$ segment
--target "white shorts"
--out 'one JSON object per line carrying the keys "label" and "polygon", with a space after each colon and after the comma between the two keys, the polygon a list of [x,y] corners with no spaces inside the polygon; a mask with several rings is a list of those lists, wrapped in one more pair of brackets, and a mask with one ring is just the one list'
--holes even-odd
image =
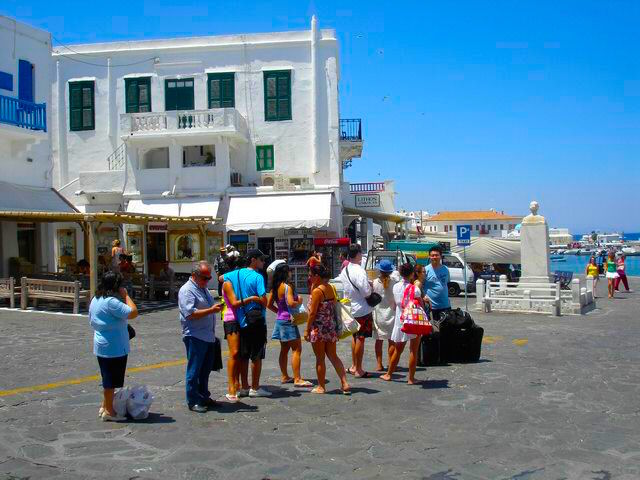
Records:
{"label": "white shorts", "polygon": [[615,279],[619,278],[619,274],[616,272],[606,272],[606,278],[609,279]]}

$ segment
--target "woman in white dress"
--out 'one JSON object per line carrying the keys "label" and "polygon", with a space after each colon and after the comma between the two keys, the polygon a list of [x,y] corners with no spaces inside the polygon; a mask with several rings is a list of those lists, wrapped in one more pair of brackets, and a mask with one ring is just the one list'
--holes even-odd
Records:
{"label": "woman in white dress", "polygon": [[396,307],[393,292],[393,287],[400,280],[396,273],[394,276],[394,267],[391,261],[387,260],[381,260],[377,267],[379,271],[379,277],[373,281],[373,291],[381,295],[382,301],[374,309],[373,316],[374,322],[375,353],[377,365],[376,371],[381,372],[385,371],[382,360],[382,354],[384,341],[388,340],[388,358],[391,359],[391,335],[395,321],[395,313]]}
{"label": "woman in white dress", "polygon": [[[397,283],[393,288],[394,299],[396,306],[394,325],[391,336],[391,347],[389,367],[387,373],[379,377],[386,381],[390,381],[396,369],[407,342],[410,344],[409,365],[409,374],[407,383],[411,385],[416,384],[415,374],[418,356],[418,351],[421,336],[401,332],[402,324],[401,315],[403,310],[402,305],[405,289],[413,285],[415,278],[414,266],[408,263],[400,266],[399,271],[403,281]],[[415,299],[421,299],[421,293],[417,287],[415,290]]]}

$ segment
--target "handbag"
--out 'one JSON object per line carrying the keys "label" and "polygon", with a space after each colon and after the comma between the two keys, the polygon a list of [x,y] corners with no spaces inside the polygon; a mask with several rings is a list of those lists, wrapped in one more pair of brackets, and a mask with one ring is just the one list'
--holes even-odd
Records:
{"label": "handbag", "polygon": [[136,336],[136,332],[134,328],[131,325],[127,324],[128,335],[130,340],[134,338]]}
{"label": "handbag", "polygon": [[401,331],[407,334],[422,335],[429,335],[433,330],[432,326],[427,317],[426,313],[415,297],[415,285],[412,284],[406,287],[403,295],[402,308],[400,319],[402,323]]}
{"label": "handbag", "polygon": [[[374,307],[378,305],[382,300],[382,296],[376,292],[372,292],[368,297],[364,297],[366,301],[369,306]],[[355,289],[359,292],[360,292],[359,288],[354,284],[350,277],[349,273],[348,266],[344,268],[346,269],[345,270],[349,281]]]}
{"label": "handbag", "polygon": [[340,340],[346,339],[359,331],[360,325],[351,314],[351,308],[348,299],[338,300],[337,293],[335,287],[331,284],[336,300],[334,303],[334,322],[336,326],[336,331]]}
{"label": "handbag", "polygon": [[[265,318],[261,308],[256,309],[252,309],[247,311],[246,306],[240,307],[244,310],[245,314],[245,321],[247,327],[252,327],[259,326],[265,324]],[[243,301],[243,297],[242,288],[239,276],[240,270],[238,270],[237,280],[240,296],[241,304]]]}
{"label": "handbag", "polygon": [[[295,325],[302,325],[307,323],[308,319],[308,313],[302,303],[296,307],[292,307],[287,304],[287,308],[289,312],[291,318],[291,322]],[[288,286],[285,282],[285,303],[288,296]]]}

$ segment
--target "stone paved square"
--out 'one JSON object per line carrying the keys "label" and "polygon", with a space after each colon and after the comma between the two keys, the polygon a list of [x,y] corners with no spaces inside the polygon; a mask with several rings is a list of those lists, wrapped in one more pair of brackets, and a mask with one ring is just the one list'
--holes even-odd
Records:
{"label": "stone paved square", "polygon": [[[640,293],[630,293],[611,301],[600,297],[597,309],[585,316],[548,317],[544,316],[473,313],[475,321],[486,329],[481,362],[419,369],[420,386],[406,386],[404,368],[390,384],[376,378],[350,380],[354,392],[350,398],[339,394],[337,376],[328,366],[329,394],[323,396],[280,384],[277,364],[278,344],[270,344],[262,377],[273,398],[249,399],[234,405],[221,402],[219,408],[201,416],[187,411],[184,398],[184,364],[174,365],[185,357],[175,309],[145,314],[132,322],[139,334],[133,342],[128,367],[158,366],[128,373],[127,385],[147,384],[157,397],[147,421],[116,424],[98,422],[97,411],[101,396],[97,363],[92,353],[91,331],[86,317],[0,311],[3,334],[0,338],[0,479],[100,479],[115,478],[158,479],[274,479],[385,478],[447,480],[505,479],[522,480],[553,479],[640,479],[640,320]],[[221,400],[226,390],[226,372],[211,375],[211,391]],[[315,379],[312,348],[304,344],[303,373],[307,379]],[[11,390],[76,379],[76,384],[17,392]],[[374,369],[373,342],[367,342],[366,367]],[[350,356],[348,342],[339,342],[339,352],[346,364]],[[640,281],[632,278],[632,288],[640,292]],[[400,363],[406,367],[406,352]]]}

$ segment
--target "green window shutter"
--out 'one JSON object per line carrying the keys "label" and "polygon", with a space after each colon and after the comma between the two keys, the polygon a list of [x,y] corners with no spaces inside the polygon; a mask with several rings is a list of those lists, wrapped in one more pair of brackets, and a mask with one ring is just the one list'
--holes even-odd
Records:
{"label": "green window shutter", "polygon": [[274,169],[274,150],[273,145],[264,145],[260,146],[256,146],[256,165],[257,171],[265,171]]}
{"label": "green window shutter", "polygon": [[135,78],[125,79],[125,87],[126,113],[142,113],[151,111],[151,103],[150,80],[149,76],[142,78]]}
{"label": "green window shutter", "polygon": [[291,71],[286,71],[273,71],[264,73],[265,120],[268,121],[292,120],[291,107]]}
{"label": "green window shutter", "polygon": [[235,73],[210,73],[208,76],[208,103],[210,109],[217,108],[230,108],[235,107]]}
{"label": "green window shutter", "polygon": [[70,124],[70,131],[95,130],[95,94],[94,96],[95,85],[93,81],[85,81],[81,82],[70,82],[69,88]]}

